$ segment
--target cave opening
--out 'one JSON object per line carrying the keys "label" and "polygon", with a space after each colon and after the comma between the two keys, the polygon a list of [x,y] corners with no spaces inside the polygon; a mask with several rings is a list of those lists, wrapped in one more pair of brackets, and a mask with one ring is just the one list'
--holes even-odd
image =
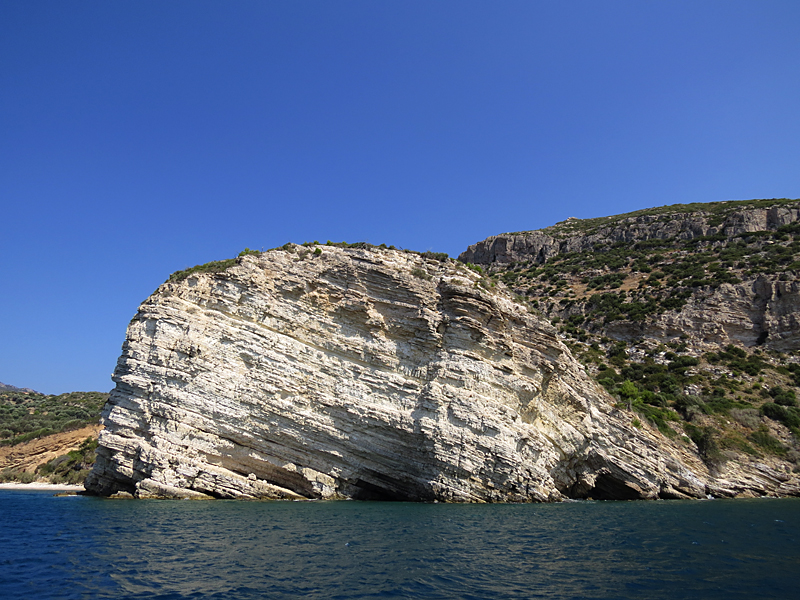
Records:
{"label": "cave opening", "polygon": [[615,477],[609,473],[603,473],[597,476],[594,487],[588,494],[589,497],[598,500],[634,500],[643,498],[640,491],[631,487],[625,482]]}

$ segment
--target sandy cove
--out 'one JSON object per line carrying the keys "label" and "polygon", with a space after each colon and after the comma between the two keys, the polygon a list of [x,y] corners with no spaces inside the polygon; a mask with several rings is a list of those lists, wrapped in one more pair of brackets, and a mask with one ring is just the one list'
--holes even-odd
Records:
{"label": "sandy cove", "polygon": [[84,491],[84,485],[59,484],[55,484],[44,482],[23,483],[11,482],[7,482],[5,483],[0,483],[0,491],[5,490],[20,490],[37,491],[41,490],[46,491],[73,491],[77,492]]}

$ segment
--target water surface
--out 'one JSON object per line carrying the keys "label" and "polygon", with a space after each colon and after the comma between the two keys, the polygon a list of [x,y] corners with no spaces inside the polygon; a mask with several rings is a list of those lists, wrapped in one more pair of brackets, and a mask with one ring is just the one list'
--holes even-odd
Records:
{"label": "water surface", "polygon": [[299,598],[363,599],[368,598],[482,599],[493,598],[795,598],[800,581],[800,499],[628,502],[577,502],[542,505],[465,505],[345,502],[142,501],[53,496],[50,492],[0,491],[0,597],[7,598]]}

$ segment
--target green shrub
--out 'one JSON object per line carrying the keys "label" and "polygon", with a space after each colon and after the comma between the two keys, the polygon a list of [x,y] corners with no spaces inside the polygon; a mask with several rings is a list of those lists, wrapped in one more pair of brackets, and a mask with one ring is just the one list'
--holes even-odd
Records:
{"label": "green shrub", "polygon": [[754,456],[758,456],[759,452],[752,447],[748,442],[747,439],[737,432],[727,432],[719,441],[719,446],[723,449],[733,449]]}
{"label": "green shrub", "polygon": [[788,418],[788,412],[786,407],[770,402],[771,403],[766,403],[761,406],[761,413],[771,419],[782,422]]}
{"label": "green shrub", "polygon": [[790,390],[785,390],[778,386],[776,386],[769,391],[769,395],[774,399],[774,403],[779,405],[788,407],[791,406],[797,406],[796,396],[794,392]]}
{"label": "green shrub", "polygon": [[176,272],[170,275],[167,281],[176,283],[184,280],[194,273],[216,273],[223,272],[235,264],[237,259],[236,258],[219,261],[213,261]]}
{"label": "green shrub", "polygon": [[441,252],[437,252],[425,251],[420,254],[422,257],[435,260],[441,262],[447,262],[450,256],[446,253]]}
{"label": "green shrub", "polygon": [[430,280],[431,276],[427,272],[420,268],[416,267],[411,269],[411,274],[416,277],[426,280]]}
{"label": "green shrub", "polygon": [[699,360],[696,358],[688,356],[678,356],[672,355],[675,357],[668,364],[667,366],[670,371],[681,373],[685,372],[687,368],[699,365]]}
{"label": "green shrub", "polygon": [[791,429],[794,433],[800,433],[800,409],[794,406],[785,406],[770,402],[762,405],[760,410],[762,414],[773,420],[781,422]]}
{"label": "green shrub", "polygon": [[479,274],[483,274],[483,269],[481,266],[470,263],[465,263],[465,266]]}
{"label": "green shrub", "polygon": [[770,453],[778,455],[786,454],[787,450],[784,445],[770,434],[767,429],[762,427],[758,430],[748,435],[748,439],[763,449]]}
{"label": "green shrub", "polygon": [[37,477],[34,473],[25,472],[25,471],[7,468],[0,471],[0,482],[7,482],[30,483],[35,481]]}
{"label": "green shrub", "polygon": [[708,408],[701,398],[697,396],[681,395],[676,398],[674,405],[675,409],[688,421],[692,419],[695,415],[700,413],[707,414],[710,412]]}
{"label": "green shrub", "polygon": [[95,451],[98,445],[98,440],[89,437],[83,441],[77,450],[73,450],[64,455],[55,458],[37,468],[37,474],[47,476],[54,483],[65,483],[76,484],[81,482],[85,479],[95,460]]}
{"label": "green shrub", "polygon": [[705,462],[710,463],[714,463],[719,462],[722,458],[713,428],[709,427],[697,427],[688,423],[684,423],[684,429],[689,437],[695,444],[698,450],[698,453]]}

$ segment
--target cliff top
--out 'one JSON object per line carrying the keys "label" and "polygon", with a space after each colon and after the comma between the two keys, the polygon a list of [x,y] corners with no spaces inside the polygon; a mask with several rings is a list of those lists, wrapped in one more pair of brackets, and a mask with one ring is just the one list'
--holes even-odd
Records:
{"label": "cliff top", "polygon": [[667,221],[678,216],[709,217],[712,223],[719,225],[734,213],[761,208],[765,209],[780,206],[800,206],[800,199],[772,199],[760,199],[681,204],[668,205],[644,209],[617,215],[585,219],[572,217],[540,230],[531,230],[505,233],[500,235],[518,235],[536,232],[544,232],[557,237],[579,234],[588,235],[595,233],[602,228],[630,222],[646,223],[650,222]]}
{"label": "cliff top", "polygon": [[333,242],[329,240],[325,243],[313,242],[305,242],[301,244],[287,243],[281,246],[263,251],[254,250],[246,248],[234,258],[210,262],[174,272],[168,278],[167,282],[179,282],[196,273],[213,273],[222,272],[235,265],[242,257],[250,255],[257,256],[261,254],[281,250],[296,253],[305,257],[311,254],[318,255],[322,253],[324,248],[336,248],[362,250],[391,250],[416,255],[426,259],[447,263],[450,259],[447,253],[442,253],[427,251],[421,252],[404,249],[398,249],[394,246],[389,246],[385,244],[375,245],[365,242],[348,243],[344,242]]}

